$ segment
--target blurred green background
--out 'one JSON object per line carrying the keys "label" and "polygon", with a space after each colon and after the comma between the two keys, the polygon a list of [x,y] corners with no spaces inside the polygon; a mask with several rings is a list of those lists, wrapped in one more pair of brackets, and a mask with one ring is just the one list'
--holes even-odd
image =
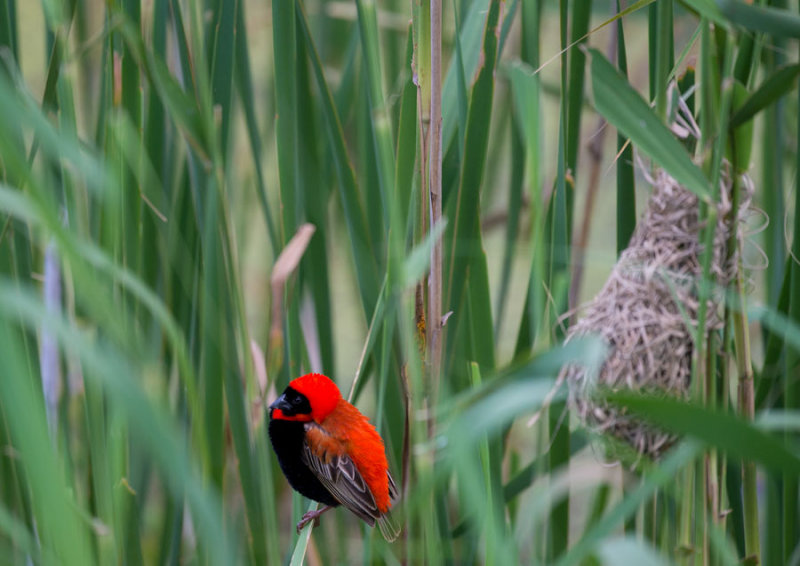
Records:
{"label": "blurred green background", "polygon": [[[0,0],[0,555],[2,564],[340,564],[344,563],[607,564],[799,564],[800,288],[800,200],[797,189],[799,17],[796,2],[519,0],[454,0],[442,4],[442,223],[430,221],[430,101],[439,88],[431,73],[431,6],[428,2],[192,0]],[[646,461],[571,415],[559,373],[566,362],[597,368],[605,352],[598,340],[562,342],[574,311],[600,290],[652,192],[643,170],[660,166],[701,196],[700,216],[711,219],[721,161],[733,136],[752,149],[750,161],[733,163],[755,180],[754,210],[744,228],[743,269],[718,306],[726,324],[719,332],[697,327],[691,400],[679,401],[623,392],[600,392],[610,402],[680,435],[681,441],[658,462]],[[293,527],[310,502],[291,492],[268,445],[264,407],[290,380],[311,370],[329,374],[383,434],[395,478],[402,478],[404,535],[392,545],[342,509],[325,515],[320,526],[297,535]],[[679,145],[666,128],[676,95],[691,97],[701,139]],[[438,354],[432,339],[435,296],[448,317]],[[286,247],[305,222],[315,226],[314,235]],[[443,259],[430,260],[438,240]]]}

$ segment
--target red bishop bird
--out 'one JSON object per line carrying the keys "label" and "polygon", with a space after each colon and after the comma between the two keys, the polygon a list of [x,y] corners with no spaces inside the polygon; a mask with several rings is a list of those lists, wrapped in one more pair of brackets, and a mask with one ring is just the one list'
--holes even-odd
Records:
{"label": "red bishop bird", "polygon": [[304,496],[323,504],[324,508],[306,513],[297,525],[298,534],[305,525],[332,508],[341,504],[371,526],[377,522],[384,537],[390,542],[397,538],[399,529],[390,512],[391,505],[398,497],[397,487],[389,470],[383,441],[375,428],[359,410],[343,398],[336,384],[329,378],[321,374],[311,373],[293,380],[278,399],[270,405],[269,436],[283,472],[292,488]]}

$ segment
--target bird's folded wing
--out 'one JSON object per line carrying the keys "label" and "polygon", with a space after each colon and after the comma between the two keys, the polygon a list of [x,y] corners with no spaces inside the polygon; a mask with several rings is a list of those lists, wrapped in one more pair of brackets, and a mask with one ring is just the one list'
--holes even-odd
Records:
{"label": "bird's folded wing", "polygon": [[390,499],[393,503],[399,499],[399,492],[397,486],[393,477],[390,472],[387,471],[389,486],[389,493]]}
{"label": "bird's folded wing", "polygon": [[329,451],[316,450],[310,445],[308,435],[307,440],[304,444],[302,456],[304,462],[338,501],[370,525],[374,525],[376,519],[380,517],[381,513],[378,509],[374,498],[364,479],[351,458],[345,454],[334,454]]}

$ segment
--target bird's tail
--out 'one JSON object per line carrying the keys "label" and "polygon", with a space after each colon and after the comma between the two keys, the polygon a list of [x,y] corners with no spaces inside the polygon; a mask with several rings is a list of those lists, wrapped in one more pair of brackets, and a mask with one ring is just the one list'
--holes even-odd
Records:
{"label": "bird's tail", "polygon": [[377,520],[380,530],[384,538],[389,542],[393,542],[400,534],[400,528],[397,522],[388,509],[384,514],[380,515]]}

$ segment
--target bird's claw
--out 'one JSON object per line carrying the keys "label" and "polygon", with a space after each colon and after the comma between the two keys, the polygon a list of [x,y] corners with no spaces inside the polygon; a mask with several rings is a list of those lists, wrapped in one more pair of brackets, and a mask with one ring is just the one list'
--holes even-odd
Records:
{"label": "bird's claw", "polygon": [[315,526],[319,526],[319,520],[318,516],[312,516],[310,512],[305,514],[297,524],[296,529],[297,534],[299,535],[303,528],[309,523],[313,521]]}
{"label": "bird's claw", "polygon": [[328,507],[325,507],[319,510],[309,511],[304,514],[301,519],[296,526],[296,531],[299,536],[302,529],[309,523],[313,521],[313,527],[319,526],[320,523],[319,518],[321,514],[327,511]]}

